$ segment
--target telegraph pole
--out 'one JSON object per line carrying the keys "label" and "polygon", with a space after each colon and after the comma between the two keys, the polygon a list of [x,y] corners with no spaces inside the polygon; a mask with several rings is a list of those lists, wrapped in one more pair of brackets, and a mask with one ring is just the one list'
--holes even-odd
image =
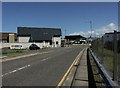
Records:
{"label": "telegraph pole", "polygon": [[90,21],[90,27],[91,33],[90,37],[92,38],[92,21]]}
{"label": "telegraph pole", "polygon": [[65,28],[65,36],[67,31]]}

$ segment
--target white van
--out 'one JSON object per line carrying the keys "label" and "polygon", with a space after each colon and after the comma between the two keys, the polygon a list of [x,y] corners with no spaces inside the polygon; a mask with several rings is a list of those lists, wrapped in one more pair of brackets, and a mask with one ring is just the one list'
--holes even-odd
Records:
{"label": "white van", "polygon": [[17,45],[10,45],[10,49],[23,49],[22,45],[21,45],[15,44]]}

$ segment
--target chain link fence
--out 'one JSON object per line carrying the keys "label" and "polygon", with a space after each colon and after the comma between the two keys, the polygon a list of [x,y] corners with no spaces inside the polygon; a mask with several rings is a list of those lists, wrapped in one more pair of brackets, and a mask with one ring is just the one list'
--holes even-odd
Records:
{"label": "chain link fence", "polygon": [[91,46],[91,47],[96,55],[100,62],[105,68],[109,74],[113,79],[113,80],[118,82],[120,86],[120,32],[117,32],[115,31],[111,33],[107,33],[103,36],[99,38],[96,38],[96,39],[92,41]]}

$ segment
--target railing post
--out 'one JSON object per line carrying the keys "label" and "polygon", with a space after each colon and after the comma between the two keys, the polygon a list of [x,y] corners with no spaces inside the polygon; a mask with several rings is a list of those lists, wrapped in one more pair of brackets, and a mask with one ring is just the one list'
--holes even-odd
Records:
{"label": "railing post", "polygon": [[96,55],[97,53],[97,59],[99,55],[98,54],[98,37],[97,40],[97,50]]}
{"label": "railing post", "polygon": [[114,42],[113,40],[114,44],[113,42],[114,46],[113,48],[114,52],[113,55],[114,53],[113,58],[113,80],[116,81],[117,81],[117,31],[114,31]]}
{"label": "railing post", "polygon": [[103,35],[102,38],[102,59],[101,57],[102,61],[101,59],[101,64],[104,64],[104,44]]}

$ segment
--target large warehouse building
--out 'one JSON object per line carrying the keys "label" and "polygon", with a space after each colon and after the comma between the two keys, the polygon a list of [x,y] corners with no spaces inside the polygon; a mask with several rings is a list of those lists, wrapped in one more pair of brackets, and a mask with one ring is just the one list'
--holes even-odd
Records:
{"label": "large warehouse building", "polygon": [[67,43],[74,44],[81,44],[86,42],[86,38],[80,35],[67,35],[69,36],[65,36],[65,39]]}
{"label": "large warehouse building", "polygon": [[46,43],[46,42],[53,47],[57,47],[61,46],[61,29],[57,28],[43,28],[29,27],[18,27],[17,30],[18,42],[21,43],[27,43],[31,42],[38,43],[44,43],[42,42]]}

